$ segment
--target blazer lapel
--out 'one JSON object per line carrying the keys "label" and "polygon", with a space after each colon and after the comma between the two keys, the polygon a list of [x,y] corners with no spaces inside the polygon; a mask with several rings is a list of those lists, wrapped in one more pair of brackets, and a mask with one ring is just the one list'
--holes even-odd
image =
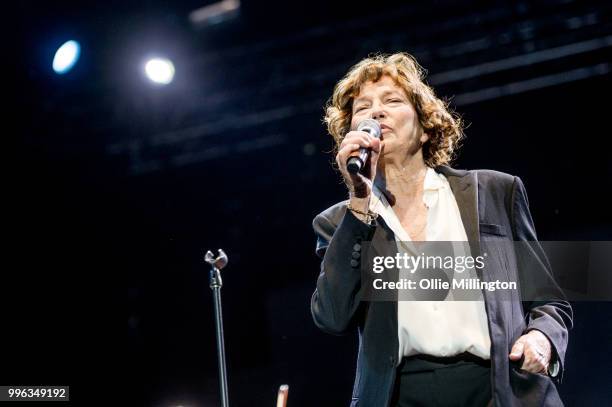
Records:
{"label": "blazer lapel", "polygon": [[478,200],[478,182],[476,173],[472,171],[458,170],[453,169],[447,166],[438,166],[435,171],[440,172],[446,176],[457,203],[463,223],[473,256],[477,256],[480,251]]}

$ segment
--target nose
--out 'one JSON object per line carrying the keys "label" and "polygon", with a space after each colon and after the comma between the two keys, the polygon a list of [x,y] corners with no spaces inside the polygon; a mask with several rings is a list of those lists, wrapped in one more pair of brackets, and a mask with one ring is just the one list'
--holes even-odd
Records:
{"label": "nose", "polygon": [[371,118],[375,120],[381,119],[385,117],[385,113],[382,104],[378,103],[373,106],[371,113]]}

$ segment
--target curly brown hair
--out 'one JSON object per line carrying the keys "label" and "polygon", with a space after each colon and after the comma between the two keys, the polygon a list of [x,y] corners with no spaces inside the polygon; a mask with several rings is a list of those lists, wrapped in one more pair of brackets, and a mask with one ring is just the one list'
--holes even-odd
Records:
{"label": "curly brown hair", "polygon": [[464,137],[462,120],[458,114],[449,109],[448,103],[436,97],[433,89],[424,82],[426,73],[413,56],[403,52],[389,55],[379,54],[364,59],[352,67],[344,77],[336,85],[332,96],[326,103],[324,121],[327,125],[328,131],[335,141],[337,150],[344,137],[349,130],[352,117],[353,100],[359,93],[362,85],[368,82],[377,82],[383,75],[387,75],[393,79],[397,85],[403,88],[416,111],[421,125],[425,133],[429,135],[429,139],[423,146],[423,155],[426,166],[433,167],[448,164],[453,160],[461,141]]}

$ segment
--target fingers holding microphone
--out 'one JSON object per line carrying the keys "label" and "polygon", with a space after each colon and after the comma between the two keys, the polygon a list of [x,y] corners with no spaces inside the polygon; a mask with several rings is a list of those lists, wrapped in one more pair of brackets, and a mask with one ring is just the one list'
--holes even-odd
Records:
{"label": "fingers holding microphone", "polygon": [[[358,197],[364,198],[369,195],[371,188],[371,183],[375,176],[376,172],[376,167],[381,148],[381,140],[364,131],[355,130],[347,133],[342,142],[335,160],[351,193]],[[364,149],[368,152],[363,169],[359,172],[350,172],[347,167],[347,163],[350,157],[358,156]]]}

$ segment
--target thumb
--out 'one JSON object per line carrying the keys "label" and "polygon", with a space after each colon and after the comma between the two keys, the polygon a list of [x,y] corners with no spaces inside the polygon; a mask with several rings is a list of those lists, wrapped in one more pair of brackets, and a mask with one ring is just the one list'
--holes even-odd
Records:
{"label": "thumb", "polygon": [[512,348],[511,352],[509,356],[511,360],[518,360],[522,357],[524,348],[524,344],[521,342],[517,341]]}

